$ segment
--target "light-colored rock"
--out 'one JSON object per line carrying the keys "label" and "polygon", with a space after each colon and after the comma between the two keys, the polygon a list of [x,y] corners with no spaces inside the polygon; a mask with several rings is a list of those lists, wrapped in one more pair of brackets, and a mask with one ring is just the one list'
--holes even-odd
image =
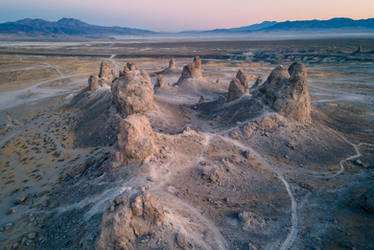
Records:
{"label": "light-colored rock", "polygon": [[100,67],[100,69],[98,77],[103,79],[109,82],[110,82],[116,77],[114,76],[112,70],[108,61],[102,61]]}
{"label": "light-colored rock", "polygon": [[90,91],[94,91],[99,88],[99,80],[98,76],[94,75],[91,75],[89,78],[88,82],[89,88]]}
{"label": "light-colored rock", "polygon": [[236,78],[231,81],[229,87],[228,92],[228,96],[227,101],[229,102],[235,100],[239,98],[243,95],[249,93],[247,77],[245,75],[241,70],[239,70],[236,75]]}
{"label": "light-colored rock", "polygon": [[137,194],[128,203],[124,198],[122,202],[115,202],[106,212],[103,216],[101,227],[101,232],[98,240],[96,246],[97,249],[134,249],[134,243],[136,239],[144,235],[152,233],[161,225],[165,216],[164,210],[157,199],[156,199],[147,192],[142,192]]}
{"label": "light-colored rock", "polygon": [[282,66],[279,66],[273,70],[266,81],[254,94],[254,96],[261,98],[263,102],[282,115],[288,118],[290,118],[302,123],[307,123],[311,122],[311,105],[310,98],[307,86],[307,71],[304,65],[300,63],[294,63],[287,69]]}
{"label": "light-colored rock", "polygon": [[120,126],[120,132],[118,136],[118,143],[119,153],[117,159],[120,162],[138,162],[143,160],[152,155],[155,151],[153,140],[153,133],[152,128],[147,118],[142,115],[136,114],[129,116],[125,119],[121,121]]}
{"label": "light-colored rock", "polygon": [[128,72],[123,75],[119,78],[114,81],[111,88],[114,102],[120,112],[126,116],[136,113],[141,113],[145,112],[149,110],[153,107],[153,95],[154,93],[151,81],[148,73],[143,70],[130,70],[130,67],[127,66]]}
{"label": "light-colored rock", "polygon": [[183,68],[182,74],[177,83],[177,84],[182,82],[187,79],[197,79],[202,78],[201,67],[201,61],[199,57],[197,55],[194,59],[192,64],[185,65]]}

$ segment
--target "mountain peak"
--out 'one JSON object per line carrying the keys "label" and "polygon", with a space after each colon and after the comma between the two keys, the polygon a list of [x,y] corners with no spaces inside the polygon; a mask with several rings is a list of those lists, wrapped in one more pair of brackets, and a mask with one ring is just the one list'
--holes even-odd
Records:
{"label": "mountain peak", "polygon": [[63,25],[77,26],[78,25],[87,25],[87,24],[77,19],[72,18],[68,18],[64,17],[57,21],[58,24]]}

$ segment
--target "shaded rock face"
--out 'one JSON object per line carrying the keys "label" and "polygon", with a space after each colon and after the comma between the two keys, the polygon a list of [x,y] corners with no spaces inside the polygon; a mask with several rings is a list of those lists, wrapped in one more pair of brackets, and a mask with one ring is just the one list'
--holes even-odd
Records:
{"label": "shaded rock face", "polygon": [[202,77],[201,68],[201,61],[199,57],[195,57],[192,64],[185,65],[183,68],[182,74],[178,81],[179,82],[181,82],[186,79],[196,78],[200,78]]}
{"label": "shaded rock face", "polygon": [[156,91],[164,86],[163,76],[161,75],[157,75],[156,82],[154,86],[154,90]]}
{"label": "shaded rock face", "polygon": [[263,82],[263,78],[262,76],[258,76],[255,82],[251,88],[251,91],[253,91],[262,86]]}
{"label": "shaded rock face", "polygon": [[307,86],[307,72],[305,66],[300,63],[294,63],[287,69],[282,66],[279,66],[273,70],[265,82],[254,94],[254,97],[261,98],[263,102],[282,115],[302,123],[307,123],[311,122],[311,107],[310,98]]}
{"label": "shaded rock face", "polygon": [[[148,73],[143,70],[141,71],[137,70],[132,66],[130,67],[125,67],[125,71],[120,75],[122,76],[114,81],[111,88],[113,96],[113,100],[116,105],[118,109],[123,115],[127,116],[136,113],[141,113],[145,112],[149,110],[153,107],[153,95],[154,93],[151,81]],[[133,70],[129,69],[132,68]]]}
{"label": "shaded rock face", "polygon": [[132,162],[139,162],[145,159],[153,154],[155,150],[153,139],[153,133],[152,128],[148,119],[142,115],[136,114],[129,116],[125,119],[121,121],[120,126],[120,131],[118,135],[118,143],[119,153],[117,154],[117,158],[118,162],[123,162],[127,163]]}
{"label": "shaded rock face", "polygon": [[236,75],[236,78],[231,81],[229,86],[228,95],[227,101],[229,102],[239,98],[243,95],[249,93],[247,77],[245,75],[241,70],[239,70]]}
{"label": "shaded rock face", "polygon": [[368,213],[370,214],[374,214],[374,190],[370,190],[362,194],[359,198],[359,203],[360,207]]}
{"label": "shaded rock face", "polygon": [[157,199],[145,192],[136,194],[128,203],[126,197],[116,199],[111,205],[108,210],[103,216],[101,226],[101,233],[96,245],[96,249],[135,249],[134,243],[138,238],[153,232],[161,225],[165,217],[165,213],[164,210]]}

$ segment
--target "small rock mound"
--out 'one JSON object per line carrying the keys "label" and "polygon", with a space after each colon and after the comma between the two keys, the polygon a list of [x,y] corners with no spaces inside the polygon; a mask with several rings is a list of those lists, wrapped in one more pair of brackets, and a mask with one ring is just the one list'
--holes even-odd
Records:
{"label": "small rock mound", "polygon": [[239,70],[236,75],[236,78],[231,81],[229,86],[228,95],[227,101],[229,102],[239,98],[243,95],[249,93],[247,77],[245,75],[241,70]]}
{"label": "small rock mound", "polygon": [[161,225],[165,217],[165,212],[158,200],[146,192],[136,194],[128,203],[127,197],[122,197],[115,200],[111,205],[108,210],[103,216],[101,226],[101,231],[99,239],[97,243],[97,249],[135,249],[134,243],[138,238],[153,232]]}
{"label": "small rock mound", "polygon": [[137,114],[129,116],[125,119],[121,121],[120,126],[120,131],[118,135],[118,143],[119,153],[117,154],[117,158],[118,162],[138,162],[143,160],[152,155],[155,151],[153,139],[153,133],[152,128],[148,119],[142,115]]}
{"label": "small rock mound", "polygon": [[177,83],[177,84],[182,82],[187,79],[197,79],[202,78],[201,67],[201,61],[199,57],[197,55],[194,59],[192,64],[185,65],[183,68],[182,74]]}
{"label": "small rock mound", "polygon": [[136,113],[140,113],[145,112],[149,110],[153,107],[153,95],[154,93],[151,81],[148,73],[143,70],[136,70],[136,66],[132,65],[127,65],[119,78],[114,81],[111,88],[114,102],[120,112],[126,116]]}
{"label": "small rock mound", "polygon": [[264,83],[254,94],[255,97],[262,99],[263,102],[282,115],[302,123],[307,123],[311,122],[311,105],[310,98],[307,86],[307,71],[304,65],[300,63],[294,63],[287,69],[282,66],[279,66],[272,71],[268,78]]}

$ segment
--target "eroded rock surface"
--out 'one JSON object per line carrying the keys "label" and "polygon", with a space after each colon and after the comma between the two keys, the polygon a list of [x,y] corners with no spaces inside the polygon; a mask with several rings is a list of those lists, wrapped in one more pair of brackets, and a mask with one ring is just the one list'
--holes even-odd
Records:
{"label": "eroded rock surface", "polygon": [[156,82],[154,86],[154,90],[156,91],[164,86],[164,80],[162,75],[157,75]]}
{"label": "eroded rock surface", "polygon": [[261,98],[263,102],[282,115],[302,123],[307,123],[311,122],[311,105],[310,98],[307,86],[307,71],[304,65],[300,63],[294,63],[287,69],[282,66],[279,66],[273,70],[265,82],[254,95],[259,98]]}
{"label": "eroded rock surface", "polygon": [[227,101],[229,102],[239,98],[243,95],[249,93],[247,77],[245,75],[241,70],[239,70],[236,75],[236,76],[230,83],[229,88],[228,97]]}
{"label": "eroded rock surface", "polygon": [[134,242],[140,237],[151,233],[157,229],[161,225],[165,215],[164,209],[163,209],[158,200],[146,192],[136,194],[129,202],[126,197],[119,198],[114,201],[104,215],[102,220],[100,236],[96,248],[99,249],[134,249]]}
{"label": "eroded rock surface", "polygon": [[145,112],[149,110],[153,107],[153,95],[154,93],[151,81],[148,73],[143,70],[136,70],[136,66],[129,66],[125,67],[125,71],[121,75],[121,77],[114,81],[111,90],[112,88],[113,99],[118,109],[123,115],[127,116],[136,113],[141,113]]}
{"label": "eroded rock surface", "polygon": [[182,74],[178,81],[178,83],[180,83],[184,80],[194,78],[192,79],[197,79],[202,77],[201,68],[201,61],[199,57],[197,55],[194,59],[192,64],[185,65],[183,68]]}
{"label": "eroded rock surface", "polygon": [[137,162],[143,160],[154,153],[155,149],[153,141],[153,133],[152,128],[147,118],[142,115],[136,114],[129,116],[125,119],[121,121],[120,126],[120,132],[118,136],[118,144],[119,152],[117,158],[118,162]]}

